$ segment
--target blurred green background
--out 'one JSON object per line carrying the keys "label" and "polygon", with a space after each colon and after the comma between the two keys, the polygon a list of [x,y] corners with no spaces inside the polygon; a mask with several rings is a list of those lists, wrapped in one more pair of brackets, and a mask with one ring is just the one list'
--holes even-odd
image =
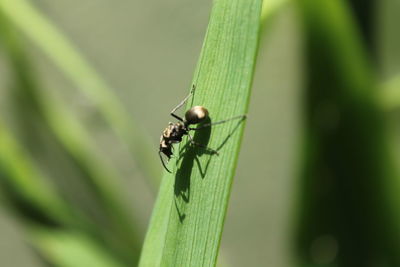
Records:
{"label": "blurred green background", "polygon": [[[148,177],[149,172],[138,167],[138,159],[110,128],[93,99],[86,97],[35,42],[1,15],[0,88],[0,130],[7,129],[37,169],[38,176],[47,177],[58,189],[58,194],[80,212],[71,211],[48,218],[34,210],[21,197],[8,179],[12,179],[3,158],[1,193],[3,203],[0,212],[0,266],[44,266],[44,262],[57,265],[63,257],[61,251],[69,255],[80,255],[76,250],[93,252],[93,257],[116,258],[117,265],[136,260],[145,234],[157,189],[155,178],[160,177],[162,170],[157,157],[159,137],[166,123],[171,120],[169,112],[187,93],[205,33],[212,1],[169,0],[165,1],[76,1],[31,0],[32,4],[37,8],[65,35],[108,85],[139,130],[138,139],[145,135],[144,147],[153,177]],[[307,84],[314,80],[308,76],[306,38],[295,4],[290,1],[280,8],[263,24],[248,120],[221,244],[221,264],[228,266],[296,266],[300,261],[321,266],[368,266],[363,263],[351,265],[343,263],[341,241],[341,222],[333,223],[344,214],[334,212],[335,198],[326,206],[322,196],[336,192],[327,185],[319,186],[305,183],[307,154],[304,150],[304,140],[315,125],[308,118],[309,105],[318,105],[318,95],[310,102]],[[379,85],[390,83],[400,72],[400,37],[398,33],[400,2],[396,0],[366,1],[345,1],[350,5],[353,18],[361,31],[361,38]],[[57,110],[62,102],[68,113],[79,120],[87,131],[91,145],[89,157],[73,157],[80,153],[67,150],[42,112],[50,112],[61,127],[70,125],[46,103],[53,100]],[[379,138],[389,138],[394,167],[400,162],[398,155],[399,143],[398,109],[391,107],[380,113],[384,117],[372,118],[371,129],[375,120],[385,120],[389,127]],[[389,232],[394,240],[387,250],[378,245],[376,249],[388,252],[372,258],[370,266],[399,266],[390,251],[396,251],[397,238],[400,232]],[[380,224],[367,229],[399,229],[394,218],[387,226]],[[89,179],[94,176],[106,180],[106,192]],[[371,211],[371,217],[379,216],[368,207],[371,203],[361,201],[354,207]],[[336,114],[322,108],[322,120],[328,123]],[[387,187],[396,189],[396,180],[383,179]],[[82,222],[77,225],[64,217],[82,218]],[[318,229],[311,228],[319,218],[324,225]],[[115,221],[109,217],[115,212],[122,215]],[[377,154],[376,161],[392,161]],[[373,185],[370,194],[385,195],[384,191],[375,192]],[[58,235],[46,234],[49,229],[63,234]],[[351,223],[368,224],[361,215],[359,222]],[[350,202],[345,194],[335,196]],[[109,236],[119,231],[115,241]],[[100,173],[92,172],[88,166],[94,167]],[[109,266],[106,259],[102,259],[103,266]],[[400,205],[392,202],[394,210]],[[370,242],[381,242],[371,237]],[[66,237],[72,232],[73,240]],[[16,168],[26,168],[17,163]],[[327,85],[333,81],[324,80]],[[0,151],[5,155],[3,146]]]}

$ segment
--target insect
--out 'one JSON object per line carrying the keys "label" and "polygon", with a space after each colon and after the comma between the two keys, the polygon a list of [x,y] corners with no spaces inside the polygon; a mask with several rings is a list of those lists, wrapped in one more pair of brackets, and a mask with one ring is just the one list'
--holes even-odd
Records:
{"label": "insect", "polygon": [[237,116],[217,122],[204,124],[198,127],[193,128],[188,126],[203,122],[207,119],[208,115],[208,111],[205,107],[201,106],[195,106],[189,109],[185,114],[183,119],[174,113],[185,104],[189,98],[193,93],[196,87],[193,85],[191,92],[184,98],[182,102],[177,105],[169,114],[179,121],[174,123],[170,122],[163,132],[160,138],[159,155],[163,166],[167,171],[171,173],[171,171],[167,168],[162,156],[162,152],[170,161],[170,159],[173,153],[173,144],[180,143],[182,140],[183,136],[187,135],[192,145],[200,147],[210,151],[212,153],[218,155],[218,151],[210,148],[202,144],[195,142],[189,132],[189,131],[193,131],[198,130],[218,124],[221,124],[234,119],[245,119],[246,115]]}

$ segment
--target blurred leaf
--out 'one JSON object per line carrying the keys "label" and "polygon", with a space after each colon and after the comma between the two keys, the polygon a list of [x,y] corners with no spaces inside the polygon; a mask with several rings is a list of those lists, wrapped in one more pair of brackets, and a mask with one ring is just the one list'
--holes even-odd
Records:
{"label": "blurred leaf", "polygon": [[[174,174],[166,174],[163,179],[150,224],[141,257],[140,266],[213,266],[216,262],[232,181],[237,161],[244,124],[243,120],[233,120],[220,125],[206,128],[194,133],[194,140],[211,148],[218,149],[220,156],[212,155],[203,149],[190,145],[185,140],[179,147],[179,152],[169,165],[174,170]],[[215,0],[208,28],[194,80],[197,89],[187,106],[200,105],[207,107],[214,122],[246,113],[247,109],[257,49],[261,8],[261,0]]]}
{"label": "blurred leaf", "polygon": [[84,235],[71,231],[59,231],[35,230],[33,235],[34,239],[34,243],[38,248],[45,259],[55,266],[64,267],[83,267],[87,266],[104,267],[118,267],[127,266],[121,264],[114,259],[109,252],[92,240]]}
{"label": "blurred leaf", "polygon": [[371,60],[375,60],[376,48],[376,18],[376,10],[378,6],[379,1],[373,0],[348,0],[348,4],[350,11],[354,18],[354,23],[356,24],[360,34],[361,39],[365,49],[368,50],[369,54]]}
{"label": "blurred leaf", "polygon": [[[20,212],[36,211],[38,220],[43,220],[47,223],[56,224],[71,221],[72,214],[62,201],[57,194],[55,189],[44,179],[41,176],[25,152],[21,149],[16,141],[0,121],[0,182],[4,199],[7,195],[10,198],[14,198],[14,202],[10,202],[11,205],[21,205],[15,208],[23,208],[26,210],[18,210]],[[20,214],[26,216],[27,214]]]}
{"label": "blurred leaf", "polygon": [[[64,104],[40,91],[29,60],[15,33],[6,20],[1,15],[1,39],[10,62],[11,72],[14,77],[14,87],[13,92],[20,101],[19,105],[15,105],[15,109],[21,109],[25,110],[24,117],[29,115],[29,119],[25,117],[21,119],[22,124],[35,123],[41,127],[24,128],[32,136],[36,130],[48,131],[60,144],[84,179],[89,189],[87,195],[94,195],[96,204],[97,212],[101,214],[100,219],[92,214],[86,214],[86,219],[91,220],[91,228],[86,227],[86,231],[103,240],[110,249],[130,263],[136,262],[139,251],[139,238],[129,211],[122,206],[121,197],[112,182],[118,174],[111,168],[97,157],[90,138],[86,132],[75,118],[71,116]],[[84,212],[82,203],[75,203],[69,202],[76,212]]]}
{"label": "blurred leaf", "polygon": [[380,97],[381,103],[383,108],[387,110],[397,109],[400,108],[400,75],[395,75],[397,76],[393,77],[387,81],[383,84]]}
{"label": "blurred leaf", "polygon": [[305,97],[305,145],[301,185],[302,195],[298,212],[300,219],[298,234],[299,256],[304,266],[367,266],[373,263],[379,266],[400,266],[400,223],[398,212],[400,202],[398,169],[395,167],[390,148],[387,119],[379,103],[379,93],[375,75],[372,70],[372,66],[358,30],[346,2],[341,0],[298,0],[300,16],[304,29],[308,76]]}
{"label": "blurred leaf", "polygon": [[27,0],[0,0],[0,8],[9,18],[17,26],[48,56],[65,76],[73,81],[76,85],[98,109],[123,143],[127,145],[137,161],[137,165],[152,182],[157,183],[160,172],[158,160],[152,151],[148,138],[138,126],[127,112],[106,83],[83,58],[69,41],[36,9]]}
{"label": "blurred leaf", "polygon": [[261,22],[264,23],[271,17],[278,13],[280,9],[284,6],[289,3],[289,0],[265,0],[267,1],[263,1],[262,6],[261,18]]}

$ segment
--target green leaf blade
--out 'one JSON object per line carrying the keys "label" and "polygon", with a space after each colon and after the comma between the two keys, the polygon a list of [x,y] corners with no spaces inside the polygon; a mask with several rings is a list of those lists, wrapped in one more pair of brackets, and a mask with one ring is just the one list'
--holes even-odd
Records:
{"label": "green leaf blade", "polygon": [[[169,165],[173,172],[164,176],[141,257],[140,266],[215,266],[231,187],[236,165],[245,122],[241,120],[232,120],[225,123],[194,132],[194,140],[219,151],[219,157],[197,147],[189,145],[187,141],[183,142]],[[211,121],[215,122],[246,113],[248,104],[258,42],[259,26],[262,0],[239,0],[235,1],[217,0],[214,4],[205,40],[194,80],[196,87],[193,97],[188,101],[188,108],[197,105],[205,106],[209,110]]]}

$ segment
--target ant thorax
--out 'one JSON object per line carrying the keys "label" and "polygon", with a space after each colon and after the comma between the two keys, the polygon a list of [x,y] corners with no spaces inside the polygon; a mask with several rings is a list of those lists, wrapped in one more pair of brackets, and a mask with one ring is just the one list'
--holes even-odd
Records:
{"label": "ant thorax", "polygon": [[185,124],[180,122],[174,123],[170,122],[163,132],[163,133],[160,139],[160,151],[165,154],[168,158],[170,158],[172,154],[172,144],[181,142],[182,141],[182,137],[187,134],[187,130]]}
{"label": "ant thorax", "polygon": [[177,143],[181,141],[182,140],[182,136],[186,134],[187,132],[185,125],[182,123],[181,122],[173,123],[170,122],[168,126],[163,132],[162,138],[171,142],[172,143]]}

